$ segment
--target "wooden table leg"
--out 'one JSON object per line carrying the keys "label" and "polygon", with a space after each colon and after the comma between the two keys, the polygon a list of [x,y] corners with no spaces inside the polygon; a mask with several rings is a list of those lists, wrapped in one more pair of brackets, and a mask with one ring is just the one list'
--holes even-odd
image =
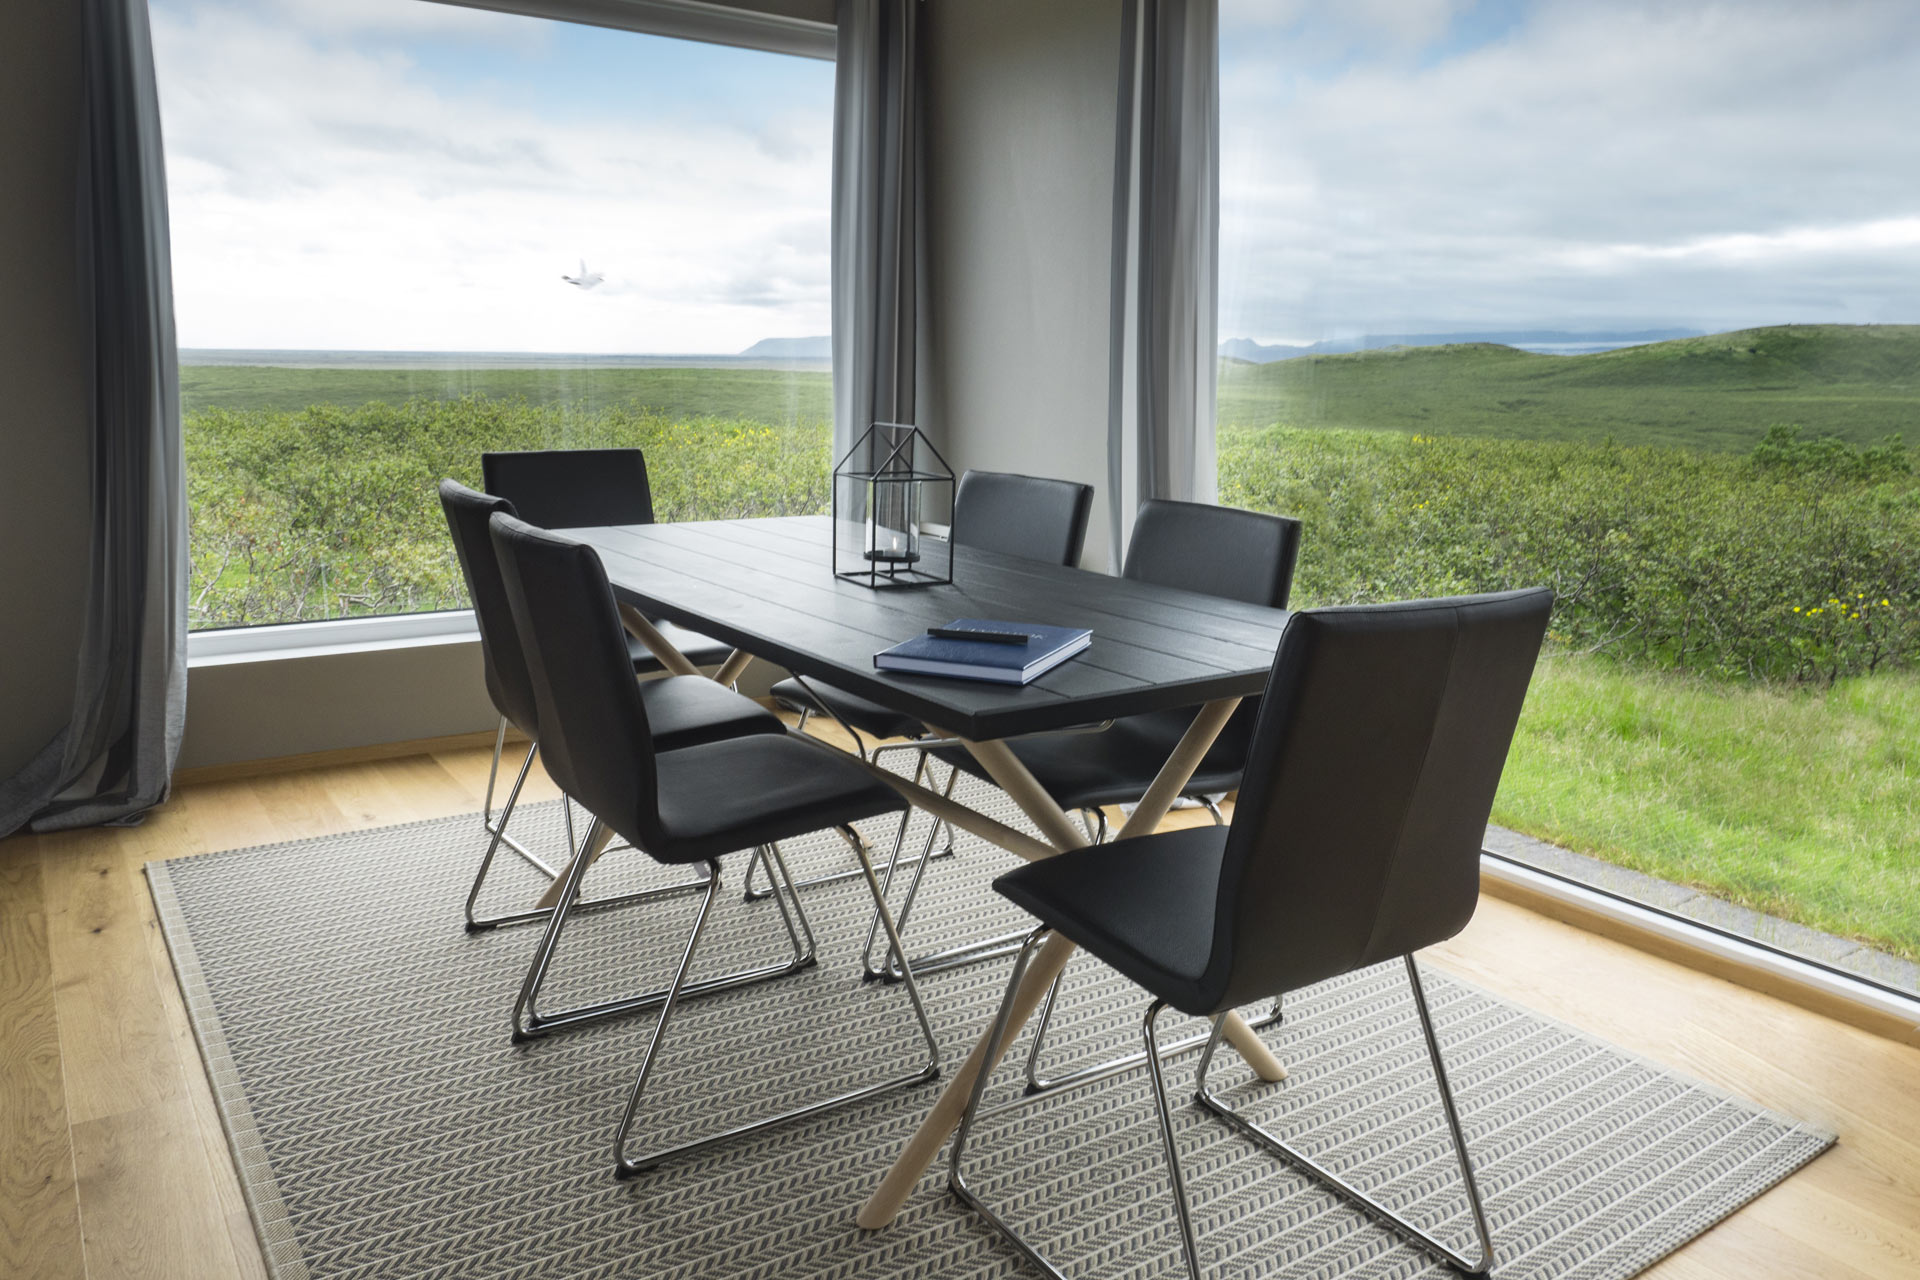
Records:
{"label": "wooden table leg", "polygon": [[[892,1221],[962,1116],[977,1074],[998,1064],[986,1062],[988,1033],[984,1033],[856,1217],[860,1227],[878,1230]],[[1157,828],[1238,705],[1239,699],[1225,699],[1204,706],[1116,838],[1145,834]],[[1015,800],[1060,852],[1088,844],[1087,837],[1050,798],[1005,743],[962,740],[995,782]],[[1032,961],[1015,997],[1001,1051],[1012,1041],[1077,948],[1058,933],[1049,939]],[[1230,1016],[1227,1036],[1263,1080],[1285,1079],[1285,1068],[1238,1016]]]}
{"label": "wooden table leg", "polygon": [[752,660],[752,655],[743,650],[734,649],[714,674],[713,679],[718,683],[725,686],[732,686],[738,679]]}
{"label": "wooden table leg", "polygon": [[618,608],[625,629],[645,644],[671,675],[700,675],[698,668],[676,647],[637,609],[623,602]]}
{"label": "wooden table leg", "polygon": [[546,888],[535,904],[537,910],[550,910],[556,906],[573,861],[585,858],[588,869],[596,862],[612,839],[614,831],[603,823],[596,823],[596,830],[591,833],[592,838],[581,847]]}

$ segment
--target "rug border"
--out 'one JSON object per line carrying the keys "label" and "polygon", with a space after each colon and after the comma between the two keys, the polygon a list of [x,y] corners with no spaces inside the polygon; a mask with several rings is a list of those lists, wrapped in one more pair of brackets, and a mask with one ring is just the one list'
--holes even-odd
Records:
{"label": "rug border", "polygon": [[[276,842],[205,851],[146,862],[143,868],[188,1017],[207,1075],[262,1255],[272,1280],[312,1280],[224,1033],[168,869],[171,863],[211,857],[296,849],[350,836],[359,837],[478,818],[472,811]],[[1784,1173],[1688,1231],[1629,1275],[1638,1276],[1719,1226],[1838,1145],[1837,1134],[1757,1102],[1734,1091],[1675,1068],[1452,973],[1442,966],[1438,976],[1572,1037],[1775,1121],[1788,1129],[1775,1142],[1783,1143],[1802,1133],[1817,1143],[1803,1157],[1792,1162]]]}
{"label": "rug border", "polygon": [[[311,1276],[233,1057],[175,892],[166,859],[146,862],[143,867],[189,1023],[201,1056],[243,1196],[267,1272],[275,1280],[311,1280]],[[186,856],[203,857],[242,850],[220,850]]]}

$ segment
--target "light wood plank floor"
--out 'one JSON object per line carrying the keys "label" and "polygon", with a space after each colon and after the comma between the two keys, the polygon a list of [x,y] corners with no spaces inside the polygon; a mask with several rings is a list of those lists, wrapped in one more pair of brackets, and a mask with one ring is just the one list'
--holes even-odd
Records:
{"label": "light wood plank floor", "polygon": [[[462,750],[187,786],[141,827],[4,840],[0,856],[0,1277],[259,1277],[265,1274],[140,868],[147,860],[477,810],[489,753]],[[1920,1277],[1920,1052],[1488,897],[1470,929],[1432,955],[1442,966],[1629,1049],[1840,1133],[1839,1147],[1649,1273],[1665,1279]],[[535,799],[554,794],[544,778],[528,783]]]}

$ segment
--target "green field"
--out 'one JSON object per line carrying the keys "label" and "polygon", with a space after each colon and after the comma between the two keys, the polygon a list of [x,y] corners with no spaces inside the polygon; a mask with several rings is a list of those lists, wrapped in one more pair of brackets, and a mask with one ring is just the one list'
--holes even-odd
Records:
{"label": "green field", "polygon": [[[1479,345],[1224,366],[1219,441],[1221,501],[1299,516],[1306,526],[1294,603],[1310,605],[1551,584],[1560,602],[1496,810],[1498,821],[1572,847],[1920,959],[1920,786],[1920,485],[1904,450],[1877,443],[1920,423],[1913,411],[1920,327],[1792,328],[1556,358]],[[201,366],[182,369],[191,516],[191,623],[203,627],[461,606],[465,598],[432,488],[445,475],[476,485],[485,449],[630,445],[646,450],[659,518],[677,520],[823,511],[828,497],[830,381],[826,374],[730,369],[313,370]]]}
{"label": "green field", "polygon": [[1881,326],[1779,326],[1572,356],[1540,355],[1492,344],[1387,349],[1350,354],[1304,357],[1261,365],[1222,361],[1217,416],[1222,427],[1260,427],[1278,423],[1303,428],[1347,428],[1441,435],[1650,445],[1745,453],[1773,422],[1799,423],[1809,435],[1833,435],[1860,446],[1897,434],[1920,447],[1920,325]]}
{"label": "green field", "polygon": [[1495,821],[1555,843],[1913,959],[1920,959],[1920,678],[1910,673],[1843,680],[1830,688],[1743,685],[1637,670],[1600,659],[1557,654],[1544,658],[1535,675],[1495,807]]}

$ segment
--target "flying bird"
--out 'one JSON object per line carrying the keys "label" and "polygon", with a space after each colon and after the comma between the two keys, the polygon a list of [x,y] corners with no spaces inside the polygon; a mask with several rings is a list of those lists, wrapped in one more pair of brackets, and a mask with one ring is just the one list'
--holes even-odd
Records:
{"label": "flying bird", "polygon": [[582,259],[580,265],[580,273],[577,277],[563,274],[561,278],[566,282],[585,290],[590,290],[604,281],[604,275],[597,271],[590,271]]}

